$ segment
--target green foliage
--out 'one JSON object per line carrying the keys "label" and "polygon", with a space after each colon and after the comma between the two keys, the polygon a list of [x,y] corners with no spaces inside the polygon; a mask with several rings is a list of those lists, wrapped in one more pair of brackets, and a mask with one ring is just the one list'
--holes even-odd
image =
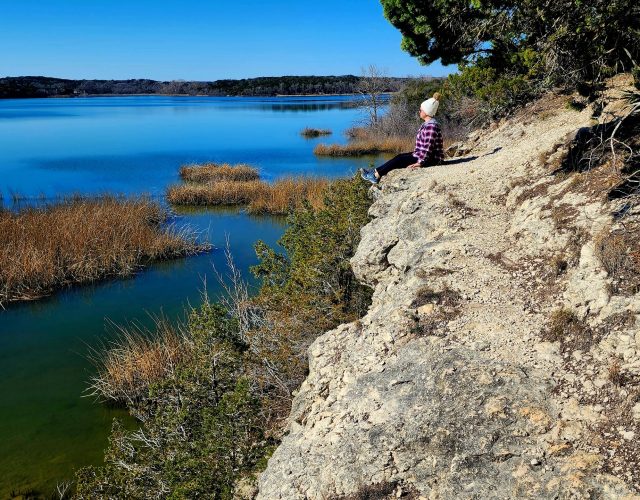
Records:
{"label": "green foliage", "polygon": [[[370,202],[367,193],[367,188],[358,177],[352,179],[335,181],[328,190],[322,210],[314,210],[308,206],[289,217],[289,226],[279,243],[286,251],[286,255],[277,253],[262,242],[256,244],[256,251],[261,262],[251,270],[264,281],[261,296],[266,297],[271,304],[295,301],[302,309],[324,317],[328,323],[334,324],[362,314],[370,301],[370,290],[356,282],[349,260],[354,254],[360,238],[360,230],[369,220],[367,213]],[[326,327],[324,320],[321,329]]]}
{"label": "green foliage", "polygon": [[[628,71],[640,58],[640,4],[635,0],[560,0],[551,2],[540,0],[517,1],[513,0],[437,0],[430,2],[418,0],[381,0],[386,18],[403,33],[402,47],[425,64],[441,59],[444,64],[473,65],[480,61],[481,68],[494,70],[497,78],[520,78],[535,86],[561,85],[574,88],[584,81],[598,81],[620,71]],[[506,87],[521,87],[522,81],[504,83]]]}
{"label": "green foliage", "polygon": [[207,352],[212,346],[221,341],[230,343],[237,350],[242,351],[246,349],[246,345],[239,335],[238,323],[237,319],[228,315],[224,307],[217,303],[211,303],[205,300],[200,308],[190,311],[188,322],[188,329],[192,338],[196,344],[196,352]]}
{"label": "green foliage", "polygon": [[519,103],[525,102],[534,93],[531,82],[523,76],[515,74],[499,76],[494,68],[477,65],[468,65],[460,68],[460,73],[449,76],[447,92],[447,97],[457,100],[466,97],[477,100],[489,118],[497,116],[513,108]]}
{"label": "green foliage", "polygon": [[408,108],[412,110],[418,110],[421,103],[436,92],[442,92],[444,80],[440,79],[432,79],[428,80],[424,79],[410,79],[400,91],[392,96],[391,105],[399,103],[405,103]]}
{"label": "green foliage", "polygon": [[150,387],[148,395],[128,409],[142,421],[142,428],[134,432],[124,430],[118,422],[114,422],[104,466],[83,468],[77,474],[77,497],[82,498],[232,498],[234,484],[240,477],[251,473],[267,451],[260,411],[260,401],[252,392],[248,380],[242,375],[242,356],[238,347],[236,323],[221,306],[205,303],[200,310],[192,312],[189,322],[193,354],[164,380]]}

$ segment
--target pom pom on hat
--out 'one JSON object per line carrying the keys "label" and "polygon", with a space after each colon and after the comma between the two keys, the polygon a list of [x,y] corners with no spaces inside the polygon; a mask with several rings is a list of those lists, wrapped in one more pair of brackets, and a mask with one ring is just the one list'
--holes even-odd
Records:
{"label": "pom pom on hat", "polygon": [[433,97],[422,102],[420,107],[423,112],[428,115],[432,117],[436,115],[439,105],[439,100],[441,96],[437,91],[433,96]]}

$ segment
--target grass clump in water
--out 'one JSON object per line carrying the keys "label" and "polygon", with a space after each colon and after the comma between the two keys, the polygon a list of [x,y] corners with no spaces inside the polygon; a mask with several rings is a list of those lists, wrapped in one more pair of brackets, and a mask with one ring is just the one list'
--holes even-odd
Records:
{"label": "grass clump in water", "polygon": [[[200,167],[182,167],[181,176],[191,182],[169,186],[166,196],[169,203],[176,205],[194,205],[198,206],[239,205],[245,206],[250,214],[262,214],[285,215],[307,203],[316,208],[322,206],[325,193],[330,183],[325,179],[306,177],[286,177],[269,184],[244,172],[245,166],[226,167],[224,176],[217,175],[219,166],[213,167],[207,165]],[[239,173],[234,173],[237,168]]]}
{"label": "grass clump in water", "polygon": [[259,179],[259,174],[257,169],[249,165],[243,164],[234,165],[226,164],[207,163],[202,165],[185,165],[180,168],[180,176],[184,181],[201,183],[205,182],[220,181],[250,181]]}
{"label": "grass clump in water", "polygon": [[36,299],[70,284],[93,282],[110,276],[128,276],[150,262],[192,254],[207,249],[208,245],[197,243],[196,235],[187,230],[178,231],[172,226],[165,226],[168,214],[160,205],[146,198],[128,199],[111,196],[104,196],[97,198],[74,197],[37,208],[26,208],[16,212],[0,210],[0,306],[7,302]]}
{"label": "grass clump in water", "polygon": [[383,153],[399,153],[413,150],[413,143],[407,139],[401,138],[393,138],[388,138],[376,139],[372,138],[366,139],[357,139],[345,145],[337,144],[319,144],[314,149],[314,154],[321,156],[356,156],[375,155]]}
{"label": "grass clump in water", "polygon": [[229,205],[245,205],[251,202],[251,200],[261,196],[267,186],[264,182],[256,180],[252,181],[223,181],[201,183],[188,183],[170,186],[167,191],[167,199],[171,204],[178,205],[193,205],[206,206]]}
{"label": "grass clump in water", "polygon": [[327,135],[331,135],[332,131],[328,129],[320,129],[305,127],[300,133],[303,137],[308,138],[315,138],[321,136]]}

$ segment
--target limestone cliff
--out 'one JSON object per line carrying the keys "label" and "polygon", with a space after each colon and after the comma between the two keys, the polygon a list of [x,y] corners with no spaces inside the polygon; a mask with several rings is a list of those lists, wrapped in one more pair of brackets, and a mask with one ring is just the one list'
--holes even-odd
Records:
{"label": "limestone cliff", "polygon": [[[575,179],[551,174],[549,162],[567,153],[566,146],[580,128],[593,125],[591,108],[578,112],[565,107],[565,97],[532,106],[486,133],[470,136],[471,154],[457,163],[416,171],[395,171],[385,178],[370,210],[373,221],[362,230],[362,241],[351,263],[359,279],[375,288],[369,313],[359,321],[343,325],[317,339],[309,351],[310,373],[294,399],[287,432],[260,479],[258,499],[374,498],[372,490],[407,498],[636,498],[640,472],[611,459],[629,442],[639,439],[637,414],[629,412],[608,430],[598,427],[612,417],[606,401],[623,401],[633,407],[632,388],[613,384],[608,361],[614,355],[628,379],[640,375],[639,295],[611,293],[611,279],[596,256],[594,239],[613,224],[613,202],[574,190]],[[605,332],[590,342],[568,348],[570,336],[555,342],[546,335],[554,310],[568,310],[592,332]],[[623,315],[626,319],[605,331],[598,328]]]}

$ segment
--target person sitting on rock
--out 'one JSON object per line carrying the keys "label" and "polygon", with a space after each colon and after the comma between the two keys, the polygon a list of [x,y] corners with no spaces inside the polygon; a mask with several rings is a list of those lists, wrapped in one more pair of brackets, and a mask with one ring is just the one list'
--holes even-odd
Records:
{"label": "person sitting on rock", "polygon": [[380,178],[392,170],[402,168],[408,168],[412,170],[421,167],[433,166],[439,164],[444,159],[443,140],[440,125],[434,117],[437,112],[439,105],[440,94],[436,92],[433,97],[422,102],[420,108],[420,117],[424,122],[417,132],[415,148],[413,152],[399,154],[379,167],[372,169],[362,169],[361,174],[362,178],[374,184],[378,183]]}

